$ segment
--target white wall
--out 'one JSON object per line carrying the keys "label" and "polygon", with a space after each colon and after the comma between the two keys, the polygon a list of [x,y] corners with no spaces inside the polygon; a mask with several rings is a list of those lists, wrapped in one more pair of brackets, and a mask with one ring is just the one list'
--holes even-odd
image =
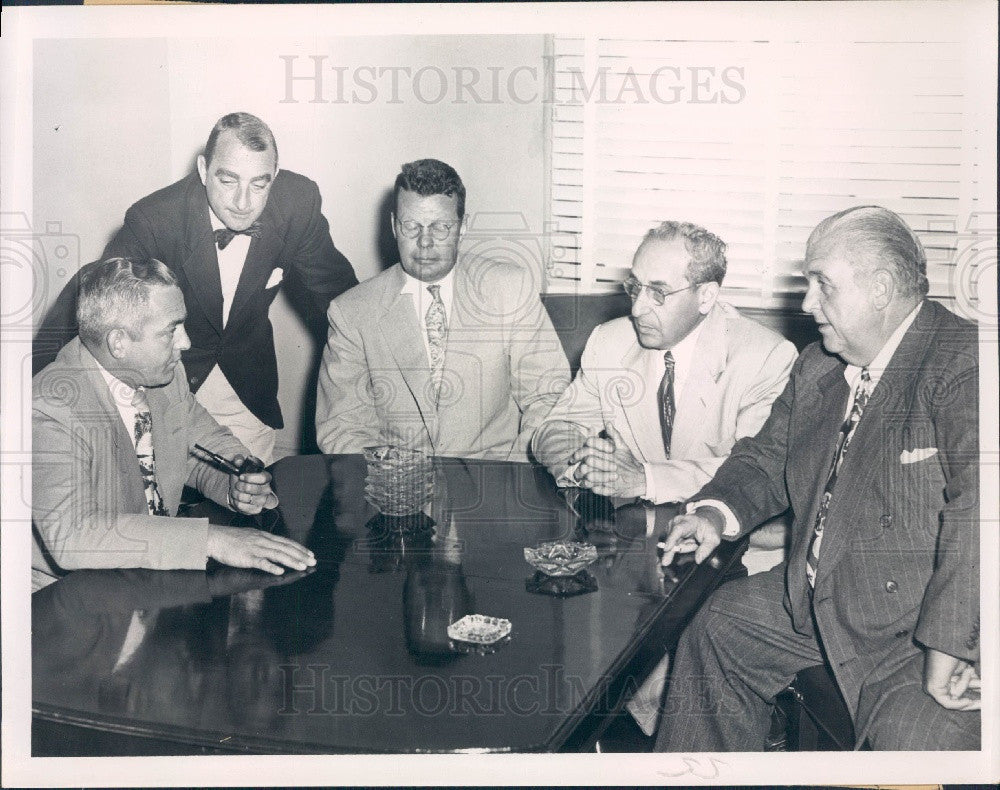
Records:
{"label": "white wall", "polygon": [[[468,189],[467,213],[520,213],[529,233],[542,233],[544,200],[543,107],[540,94],[530,101],[541,81],[543,42],[542,36],[395,36],[378,37],[253,40],[199,39],[61,39],[36,42],[34,57],[33,227],[59,221],[63,232],[79,236],[81,263],[97,258],[132,202],[188,173],[214,121],[226,112],[245,110],[259,115],[274,128],[282,167],[303,173],[318,182],[335,244],[350,258],[360,279],[370,277],[391,262],[383,202],[402,162],[433,156],[456,166]],[[270,312],[278,347],[281,405],[287,422],[278,444],[285,452],[297,449],[314,348],[293,311],[280,297]],[[290,57],[295,76],[314,75],[314,56],[321,59],[320,103],[315,103],[316,82],[286,80],[288,64],[281,56]],[[476,94],[457,88],[454,68],[463,68],[466,85],[477,74]],[[501,75],[499,99],[493,102],[492,74]],[[355,75],[375,85],[375,92],[355,83]],[[522,68],[510,94],[506,79]],[[391,79],[395,72],[400,82],[394,96]],[[343,90],[338,89],[336,66],[343,75]],[[445,77],[446,94],[439,99],[442,73]],[[414,74],[426,68],[415,90]],[[368,66],[383,72],[359,71]]]}

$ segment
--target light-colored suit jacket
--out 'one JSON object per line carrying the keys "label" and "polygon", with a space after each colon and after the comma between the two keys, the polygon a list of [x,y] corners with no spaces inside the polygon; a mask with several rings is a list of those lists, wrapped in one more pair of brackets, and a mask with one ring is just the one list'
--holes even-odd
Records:
{"label": "light-colored suit jacket", "polygon": [[425,331],[408,294],[401,293],[406,277],[399,263],[333,300],[328,311],[330,330],[319,375],[316,424],[318,445],[325,453],[359,453],[366,445],[391,444],[414,448],[438,455],[524,461],[529,439],[569,382],[568,364],[560,342],[538,295],[538,288],[527,270],[513,263],[463,260],[455,268],[453,301],[449,318],[443,379],[438,405],[433,402],[430,368],[422,336]]}
{"label": "light-colored suit jacket", "polygon": [[[33,561],[33,585],[37,587],[67,571],[84,568],[204,569],[206,560],[207,520],[149,515],[135,448],[94,358],[76,337],[59,352],[57,359],[33,377]],[[170,385],[146,390],[152,418],[157,484],[167,510],[176,514],[185,482],[216,502],[227,504],[229,476],[197,460],[191,453],[195,442],[228,457],[249,452],[228,430],[219,425],[191,395],[183,367],[179,364]]]}
{"label": "light-colored suit jacket", "polygon": [[670,459],[665,456],[656,398],[661,376],[654,373],[661,351],[641,347],[629,317],[612,320],[595,328],[582,355],[580,372],[549,414],[531,443],[535,456],[557,479],[568,467],[571,454],[607,425],[613,425],[638,461],[651,465],[657,503],[684,501],[709,480],[739,438],[755,434],[767,418],[771,405],[784,387],[796,355],[795,347],[776,333],[741,315],[730,305],[719,303],[706,316],[682,391],[677,394]]}

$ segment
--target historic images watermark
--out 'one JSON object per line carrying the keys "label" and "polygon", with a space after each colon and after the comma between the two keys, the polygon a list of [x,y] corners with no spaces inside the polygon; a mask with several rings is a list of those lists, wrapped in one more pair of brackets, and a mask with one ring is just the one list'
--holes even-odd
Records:
{"label": "historic images watermark", "polygon": [[543,66],[441,66],[429,64],[420,67],[338,64],[328,55],[279,55],[281,96],[279,103],[386,105],[414,102],[429,105],[452,104],[456,105],[545,104],[578,105],[582,103],[671,105],[680,104],[739,104],[747,97],[747,69],[741,65],[706,65],[664,64],[648,72],[628,65],[612,67],[603,65],[589,71],[573,66],[560,67],[556,56],[545,56]]}

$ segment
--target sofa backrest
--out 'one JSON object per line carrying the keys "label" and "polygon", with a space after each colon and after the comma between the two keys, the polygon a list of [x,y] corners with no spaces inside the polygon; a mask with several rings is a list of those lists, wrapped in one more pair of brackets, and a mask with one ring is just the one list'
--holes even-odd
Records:
{"label": "sofa backrest", "polygon": [[[629,313],[631,305],[629,297],[623,292],[615,293],[578,295],[570,294],[546,294],[541,296],[565,351],[573,376],[578,371],[583,350],[592,331],[599,324]],[[781,334],[793,343],[800,351],[807,345],[820,337],[813,319],[807,314],[797,310],[767,310],[759,308],[740,308],[740,312]]]}

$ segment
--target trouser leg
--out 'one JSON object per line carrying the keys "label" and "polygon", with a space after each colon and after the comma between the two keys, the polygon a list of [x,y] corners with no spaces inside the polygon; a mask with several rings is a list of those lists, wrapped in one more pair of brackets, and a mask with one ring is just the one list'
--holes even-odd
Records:
{"label": "trouser leg", "polygon": [[784,563],[768,572],[726,584],[713,595],[682,635],[676,654],[656,747],[658,751],[762,751],[769,727],[771,706],[774,698],[801,669],[824,662],[815,637],[796,634],[782,603],[785,583]]}
{"label": "trouser leg", "polygon": [[879,685],[884,688],[870,717],[866,733],[872,750],[910,751],[943,750],[977,750],[981,749],[980,711],[955,711],[944,708],[923,690],[922,677],[924,658],[922,652],[909,661],[888,680]]}

